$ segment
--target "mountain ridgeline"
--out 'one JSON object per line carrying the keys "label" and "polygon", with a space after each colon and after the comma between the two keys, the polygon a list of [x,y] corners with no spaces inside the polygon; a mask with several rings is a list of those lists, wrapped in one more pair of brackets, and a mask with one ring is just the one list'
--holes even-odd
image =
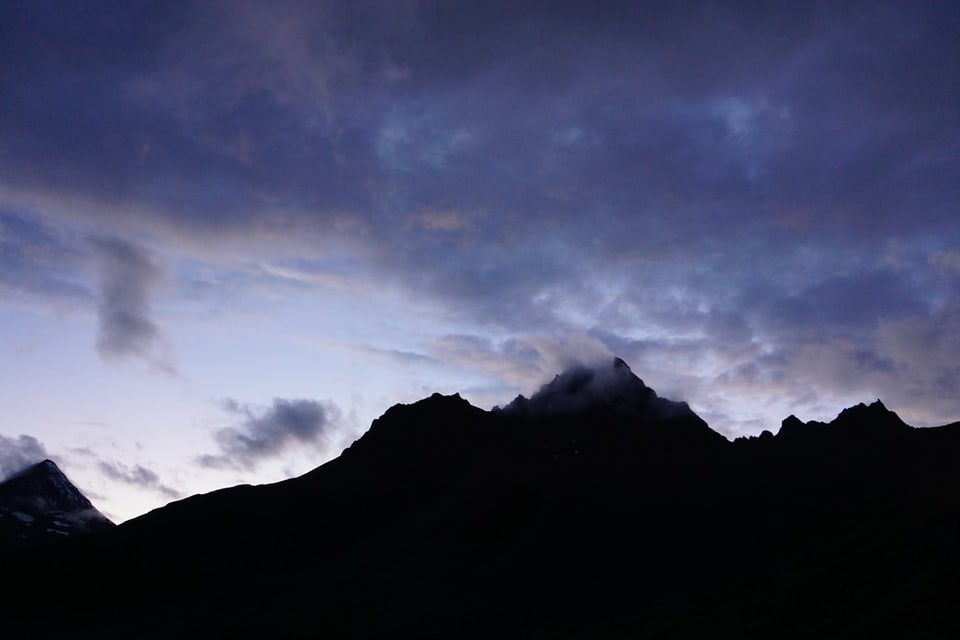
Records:
{"label": "mountain ridgeline", "polygon": [[[619,359],[610,365],[565,371],[535,394],[489,412],[457,396],[434,395],[411,405],[394,405],[339,457],[300,477],[270,485],[235,487],[181,500],[109,530],[4,557],[6,628],[39,637],[70,633],[82,619],[84,633],[98,637],[166,638],[184,632],[192,637],[351,638],[955,638],[960,632],[960,423],[927,429],[912,429],[879,402],[849,408],[828,424],[786,418],[778,432],[730,442],[716,433],[685,404],[660,398]],[[89,589],[90,575],[102,586]]]}

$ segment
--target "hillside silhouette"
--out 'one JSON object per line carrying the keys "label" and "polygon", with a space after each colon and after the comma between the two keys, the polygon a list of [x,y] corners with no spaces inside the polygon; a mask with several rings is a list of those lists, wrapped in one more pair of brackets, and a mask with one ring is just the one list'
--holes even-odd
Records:
{"label": "hillside silhouette", "polygon": [[4,557],[4,629],[37,637],[82,633],[92,637],[343,638],[960,638],[960,423],[927,429],[912,429],[879,402],[849,408],[828,424],[786,418],[777,433],[728,442],[684,404],[660,398],[619,359],[603,366],[565,371],[529,399],[522,397],[495,411],[482,411],[458,396],[434,395],[413,404],[393,406],[339,457],[300,477],[271,485],[234,487],[176,502],[102,533]]}

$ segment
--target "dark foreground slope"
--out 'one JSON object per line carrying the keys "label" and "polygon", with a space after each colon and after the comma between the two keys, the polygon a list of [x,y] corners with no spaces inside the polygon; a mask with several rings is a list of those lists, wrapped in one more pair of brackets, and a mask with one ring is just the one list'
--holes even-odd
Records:
{"label": "dark foreground slope", "polygon": [[339,458],[300,478],[269,486],[233,488],[177,502],[93,539],[57,546],[41,556],[17,556],[5,566],[4,628],[37,637],[82,631],[85,636],[166,638],[172,635],[293,638],[463,637],[584,638],[960,638],[960,425],[920,430],[910,428],[879,404],[850,408],[828,425],[787,419],[779,434],[730,443],[715,434],[685,405],[660,399],[618,362],[612,370],[567,372],[534,397],[488,413],[455,396],[433,396],[415,404],[394,406]]}

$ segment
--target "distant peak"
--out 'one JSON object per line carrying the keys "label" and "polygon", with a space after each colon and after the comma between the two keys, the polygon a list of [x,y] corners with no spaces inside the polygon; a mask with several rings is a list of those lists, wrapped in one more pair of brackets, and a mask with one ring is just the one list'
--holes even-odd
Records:
{"label": "distant peak", "polygon": [[[51,536],[72,535],[76,533],[87,533],[115,526],[99,512],[77,487],[73,485],[55,462],[48,458],[23,469],[15,475],[0,483],[0,507],[23,514],[31,519],[25,521],[28,530],[22,531],[24,539],[40,539]],[[32,523],[46,522],[42,527]]]}
{"label": "distant peak", "polygon": [[573,413],[599,407],[614,408],[630,408],[635,411],[646,411],[665,407],[669,403],[671,409],[689,409],[659,398],[655,392],[633,373],[625,361],[617,356],[607,360],[588,365],[580,363],[573,365],[557,375],[528,398],[521,395],[502,409],[507,412],[519,412],[541,416]]}
{"label": "distant peak", "polygon": [[62,473],[62,472],[56,463],[49,459],[46,459],[35,465],[36,469],[41,469],[48,472],[53,472]]}
{"label": "distant peak", "polygon": [[801,426],[805,424],[802,420],[800,420],[795,414],[791,414],[781,422],[781,430],[785,427],[790,428],[797,426]]}
{"label": "distant peak", "polygon": [[438,403],[443,404],[468,405],[471,404],[458,393],[449,395],[445,395],[435,391],[430,397],[413,404],[427,403],[426,404]]}
{"label": "distant peak", "polygon": [[817,421],[803,422],[794,415],[789,416],[783,420],[779,431],[777,435],[791,437],[802,434],[808,436],[814,433],[838,432],[855,433],[871,433],[899,431],[911,428],[897,414],[886,407],[881,400],[877,400],[868,405],[862,402],[844,409],[834,419],[827,423]]}
{"label": "distant peak", "polygon": [[806,427],[806,423],[802,421],[794,415],[791,414],[781,422],[780,428],[777,433],[778,437],[786,435],[788,437],[801,432]]}
{"label": "distant peak", "polygon": [[830,424],[846,428],[861,428],[868,424],[874,429],[900,429],[909,428],[896,413],[889,409],[878,399],[869,405],[861,403],[843,410]]}
{"label": "distant peak", "polygon": [[39,476],[43,477],[54,476],[62,476],[64,475],[56,463],[49,459],[44,459],[43,461],[35,463],[23,468],[9,476],[7,480],[27,476]]}
{"label": "distant peak", "polygon": [[862,402],[842,410],[836,420],[843,418],[844,416],[863,415],[877,416],[879,415],[894,414],[878,399],[868,405]]}
{"label": "distant peak", "polygon": [[25,468],[7,480],[6,483],[18,483],[24,486],[31,486],[32,490],[45,493],[51,492],[66,496],[82,495],[70,481],[56,463],[49,459],[39,462]]}

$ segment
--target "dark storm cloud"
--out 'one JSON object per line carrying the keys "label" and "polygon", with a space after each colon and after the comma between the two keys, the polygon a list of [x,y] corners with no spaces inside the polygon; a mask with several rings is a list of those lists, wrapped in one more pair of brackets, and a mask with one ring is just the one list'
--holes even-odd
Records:
{"label": "dark storm cloud", "polygon": [[[41,196],[98,204],[57,215],[125,225],[143,221],[179,240],[215,230],[206,239],[316,236],[335,246],[356,246],[368,270],[381,280],[444,303],[449,317],[514,335],[559,336],[588,330],[615,350],[626,346],[656,362],[691,356],[731,375],[758,365],[813,385],[817,345],[832,353],[830,378],[869,368],[876,385],[891,389],[896,375],[922,376],[920,326],[957,333],[956,321],[941,311],[960,291],[948,257],[960,243],[960,182],[956,181],[960,126],[960,11],[950,2],[715,3],[537,2],[525,3],[249,2],[120,3],[94,11],[72,3],[8,4],[1,8],[0,199],[18,202]],[[145,275],[126,288],[134,292],[100,343],[107,352],[142,353],[156,338]],[[936,359],[932,380],[949,375],[949,364]],[[931,400],[935,383],[917,384]]]}
{"label": "dark storm cloud", "polygon": [[[945,245],[957,239],[959,229],[948,212],[958,199],[947,157],[957,138],[956,115],[942,110],[957,85],[942,54],[957,46],[921,11],[906,14],[889,6],[867,18],[828,7],[823,15],[716,15],[718,10],[700,7],[688,22],[675,16],[643,16],[655,24],[663,17],[663,39],[674,41],[665,59],[664,40],[626,37],[635,23],[586,22],[599,31],[578,37],[579,59],[556,76],[547,93],[521,81],[525,60],[550,64],[516,43],[491,49],[490,59],[472,65],[444,101],[426,103],[414,118],[397,116],[387,159],[412,178],[393,187],[392,199],[412,203],[462,197],[473,208],[492,211],[491,223],[419,252],[429,240],[412,239],[410,257],[398,256],[402,266],[427,273],[433,288],[460,300],[466,313],[513,327],[557,321],[557,299],[591,296],[579,282],[587,272],[615,273],[628,283],[623,297],[659,297],[637,320],[671,328],[705,323],[708,334],[748,340],[752,331],[741,309],[720,310],[714,293],[769,274],[773,298],[797,298],[793,289],[815,287],[826,265],[852,255],[881,253],[892,235],[907,238],[946,231]],[[940,87],[940,100],[919,99],[910,117],[892,119],[893,103],[910,98],[895,91],[880,92],[868,78],[883,74],[892,85],[913,82],[911,73],[893,58],[900,54],[923,60],[944,73],[922,72]],[[830,307],[827,298],[844,294],[838,287],[806,305],[808,324],[845,309],[862,316],[906,313],[904,287],[874,288],[868,307]],[[570,23],[550,14],[536,43],[554,54],[560,49],[557,34],[570,35]],[[444,133],[464,139],[456,153],[429,155]],[[868,260],[861,265],[865,274],[848,273],[844,283],[857,296],[856,283],[883,267]],[[924,196],[931,199],[917,212],[917,181],[940,185]],[[690,304],[663,299],[672,285],[685,289]],[[530,269],[516,258],[532,247],[542,255]],[[852,53],[846,40],[872,44]],[[781,272],[792,273],[799,282],[782,281]],[[833,52],[843,55],[836,68],[830,64]]]}
{"label": "dark storm cloud", "polygon": [[176,499],[183,496],[180,492],[162,483],[158,475],[153,471],[140,465],[135,465],[131,467],[121,463],[113,463],[102,461],[97,465],[103,475],[112,480],[139,487],[146,490],[154,491],[169,499]]}
{"label": "dark storm cloud", "polygon": [[1,105],[0,165],[17,187],[86,195],[106,205],[88,215],[138,219],[144,208],[123,206],[132,203],[146,205],[147,214],[190,229],[229,229],[268,222],[250,217],[263,206],[354,206],[365,201],[362,183],[370,177],[352,165],[364,155],[352,142],[359,132],[348,121],[332,120],[332,113],[351,113],[353,104],[338,97],[341,85],[387,75],[376,61],[364,61],[377,48],[373,41],[350,42],[337,32],[349,17],[320,4],[243,2],[185,3],[153,6],[143,3],[120,3],[113,7],[87,7],[51,2],[27,6],[4,5],[0,41],[11,78]]}
{"label": "dark storm cloud", "polygon": [[[880,4],[858,13],[843,2],[789,10],[686,2],[657,9],[643,4],[508,4],[246,3],[187,3],[166,9],[136,5],[120,8],[110,22],[76,7],[54,23],[50,11],[15,9],[7,27],[19,67],[7,106],[10,135],[29,136],[31,144],[7,144],[3,165],[14,175],[28,171],[31,182],[53,178],[48,162],[55,155],[61,168],[57,181],[121,198],[137,196],[180,224],[242,227],[272,222],[250,217],[265,205],[321,220],[343,209],[367,218],[384,234],[401,233],[409,244],[420,244],[404,222],[412,214],[444,208],[487,211],[492,222],[476,230],[483,241],[531,240],[546,226],[573,241],[585,230],[596,251],[699,250],[705,235],[736,239],[743,223],[766,236],[902,230],[898,210],[915,205],[916,181],[924,181],[927,203],[913,218],[940,217],[957,195],[944,155],[956,141],[956,45],[941,9]],[[50,127],[70,113],[69,137]],[[37,47],[34,29],[56,44],[49,50]],[[53,63],[70,55],[72,67]]]}
{"label": "dark storm cloud", "polygon": [[38,463],[50,457],[42,443],[32,436],[26,435],[21,435],[15,438],[0,435],[0,482],[29,466]]}
{"label": "dark storm cloud", "polygon": [[224,402],[224,408],[230,413],[243,419],[239,426],[220,429],[213,435],[221,451],[219,455],[204,455],[197,459],[201,466],[213,468],[231,467],[248,469],[253,467],[262,460],[276,456],[291,446],[300,445],[321,449],[326,443],[330,430],[337,426],[339,412],[332,404],[304,399],[286,399],[276,398],[268,409],[259,411],[230,399]]}
{"label": "dark storm cloud", "polygon": [[150,255],[143,247],[119,238],[102,237],[91,240],[99,259],[100,274],[98,305],[99,332],[97,346],[100,355],[106,358],[116,358],[147,355],[160,337],[160,332],[154,320],[150,304],[150,294],[161,279],[161,272]]}
{"label": "dark storm cloud", "polygon": [[[9,132],[29,137],[34,145],[8,145],[22,163],[24,147],[38,154],[37,162],[57,156],[66,174],[117,194],[166,185],[180,189],[150,189],[161,205],[189,204],[213,215],[234,216],[257,204],[254,193],[264,189],[276,195],[295,187],[298,202],[308,193],[317,205],[370,204],[361,183],[368,183],[385,208],[453,196],[460,202],[503,201],[504,191],[538,200],[523,205],[551,206],[543,189],[561,190],[573,177],[572,191],[616,187],[630,191],[698,182],[714,191],[742,187],[750,164],[765,169],[764,154],[784,143],[789,96],[790,74],[807,73],[830,81],[815,87],[837,103],[863,85],[862,66],[884,63],[864,51],[859,68],[817,67],[843,36],[878,36],[885,42],[903,25],[927,37],[930,24],[890,10],[873,12],[875,24],[835,11],[724,11],[694,3],[655,11],[645,6],[522,6],[394,7],[392,3],[244,3],[183,3],[172,8],[120,4],[106,21],[101,10],[7,8],[10,58],[17,61]],[[938,62],[906,35],[896,45],[927,64]],[[398,178],[414,175],[422,179],[398,184]],[[635,161],[655,159],[638,172]],[[199,165],[206,170],[201,180],[193,171]],[[174,194],[185,190],[200,201]]]}

